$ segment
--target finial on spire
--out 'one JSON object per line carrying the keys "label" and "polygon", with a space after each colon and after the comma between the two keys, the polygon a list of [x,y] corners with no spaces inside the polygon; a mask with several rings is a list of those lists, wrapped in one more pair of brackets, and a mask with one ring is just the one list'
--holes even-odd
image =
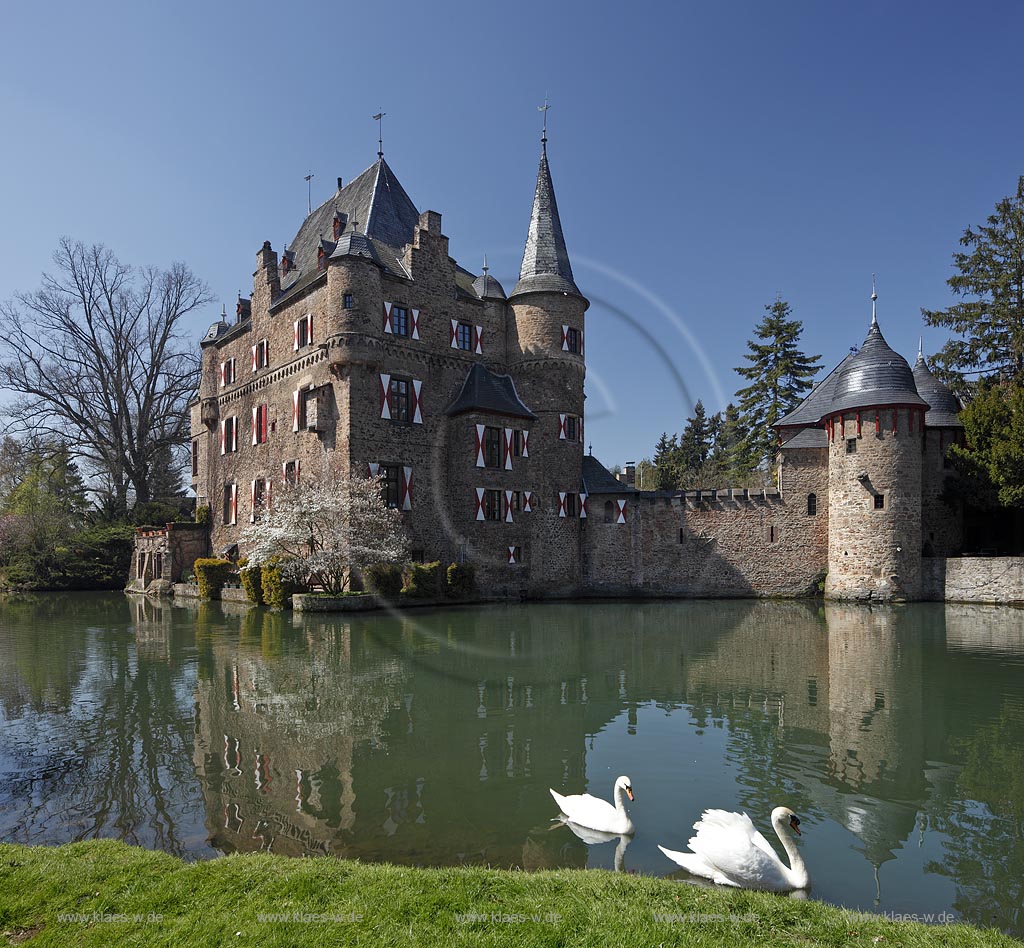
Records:
{"label": "finial on spire", "polygon": [[221,318],[222,316],[222,321],[226,321],[226,304],[222,303],[222,311]]}
{"label": "finial on spire", "polygon": [[877,295],[875,281],[875,275],[873,272],[872,277],[872,291],[871,295],[872,307],[872,315],[871,326],[877,326],[876,309],[876,305]]}
{"label": "finial on spire", "polygon": [[547,113],[550,108],[548,101],[548,96],[546,92],[544,105],[536,107],[543,113],[543,120],[542,137],[541,141],[542,145],[542,149],[546,154],[547,132]]}
{"label": "finial on spire", "polygon": [[303,177],[307,184],[307,214],[311,214],[311,180],[315,175],[310,171]]}
{"label": "finial on spire", "polygon": [[485,252],[483,258],[483,262],[482,271],[485,277],[487,275],[489,268],[487,262],[487,257]]}
{"label": "finial on spire", "polygon": [[923,360],[923,336],[919,336],[919,345],[918,358]]}
{"label": "finial on spire", "polygon": [[371,117],[372,119],[378,122],[378,129],[379,133],[378,142],[378,158],[383,159],[382,130],[382,118],[387,114],[381,111]]}

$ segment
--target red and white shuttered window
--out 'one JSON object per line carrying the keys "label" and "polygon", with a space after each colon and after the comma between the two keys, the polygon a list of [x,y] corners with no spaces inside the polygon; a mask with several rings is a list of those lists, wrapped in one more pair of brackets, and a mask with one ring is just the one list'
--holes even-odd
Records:
{"label": "red and white shuttered window", "polygon": [[508,565],[516,565],[522,563],[522,554],[521,547],[517,545],[510,545],[508,548]]}
{"label": "red and white shuttered window", "polygon": [[237,436],[238,434],[238,420],[237,416],[230,416],[221,420],[220,427],[220,454],[224,454],[236,452],[238,448]]}
{"label": "red and white shuttered window", "polygon": [[299,459],[288,460],[282,463],[282,476],[283,484],[287,487],[293,487],[298,484],[301,473],[301,463]]}
{"label": "red and white shuttered window", "polygon": [[559,439],[569,441],[583,443],[583,421],[582,417],[571,414],[559,413]]}
{"label": "red and white shuttered window", "polygon": [[514,523],[514,513],[531,513],[536,502],[536,495],[529,491],[491,489],[478,487],[475,491],[475,519],[479,521],[488,520]]}
{"label": "red and white shuttered window", "polygon": [[420,310],[391,302],[384,302],[382,328],[384,333],[392,335],[407,337],[414,340],[420,340]]}
{"label": "red and white shuttered window", "polygon": [[294,335],[293,338],[293,348],[295,352],[313,342],[313,314],[309,313],[293,322]]}
{"label": "red and white shuttered window", "polygon": [[615,499],[615,505],[614,522],[617,524],[626,524],[627,501],[624,499]]}
{"label": "red and white shuttered window", "polygon": [[272,504],[272,482],[268,477],[251,480],[250,497],[250,522],[254,523],[259,520],[263,512],[270,509]]}
{"label": "red and white shuttered window", "polygon": [[251,347],[251,364],[252,372],[255,373],[260,369],[268,367],[269,363],[269,346],[267,338],[259,341]]}
{"label": "red and white shuttered window", "polygon": [[381,488],[386,507],[407,511],[412,509],[413,491],[413,470],[411,466],[399,464],[371,462],[368,466],[368,472],[371,477],[382,477]]}
{"label": "red and white shuttered window", "polygon": [[252,412],[252,445],[265,444],[268,439],[269,422],[269,407],[265,404],[261,404],[253,407]]}
{"label": "red and white shuttered window", "polygon": [[292,431],[297,432],[301,430],[319,430],[318,420],[320,403],[316,388],[300,388],[292,391]]}
{"label": "red and white shuttered window", "polygon": [[528,431],[524,429],[500,428],[477,424],[474,429],[475,437],[475,463],[477,467],[513,469],[513,459],[517,457],[529,458]]}
{"label": "red and white shuttered window", "polygon": [[237,375],[236,368],[236,360],[232,357],[220,363],[220,387],[224,387],[235,383]]}
{"label": "red and white shuttered window", "polygon": [[582,519],[587,518],[587,493],[557,492],[558,517],[563,518],[573,518],[578,517]]}
{"label": "red and white shuttered window", "polygon": [[235,525],[237,522],[237,484],[233,483],[224,484],[223,493],[223,503],[222,520],[224,525]]}
{"label": "red and white shuttered window", "polygon": [[417,424],[423,424],[423,384],[421,380],[400,377],[382,373],[379,376],[379,389],[378,394],[381,419]]}
{"label": "red and white shuttered window", "polygon": [[572,327],[568,325],[563,325],[561,347],[563,351],[571,352],[577,354],[583,355],[583,341],[584,337],[583,330]]}
{"label": "red and white shuttered window", "polygon": [[481,354],[483,353],[482,344],[483,327],[454,319],[450,320],[450,348]]}

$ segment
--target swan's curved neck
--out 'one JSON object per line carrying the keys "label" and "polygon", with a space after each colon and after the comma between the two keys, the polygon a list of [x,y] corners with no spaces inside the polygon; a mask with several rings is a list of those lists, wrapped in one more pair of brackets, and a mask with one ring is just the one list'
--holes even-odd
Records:
{"label": "swan's curved neck", "polygon": [[791,883],[798,889],[806,888],[809,881],[809,876],[804,862],[794,839],[790,833],[784,830],[785,822],[785,816],[780,821],[773,821],[773,827],[789,858],[790,866],[785,868]]}
{"label": "swan's curved neck", "polygon": [[625,787],[621,785],[616,785],[615,790],[615,806],[617,811],[621,813],[625,813],[625,806],[627,798]]}

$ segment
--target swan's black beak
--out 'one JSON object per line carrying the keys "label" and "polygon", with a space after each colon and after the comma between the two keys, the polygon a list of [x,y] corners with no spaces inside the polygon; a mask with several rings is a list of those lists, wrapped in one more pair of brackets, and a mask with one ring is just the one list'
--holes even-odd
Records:
{"label": "swan's black beak", "polygon": [[802,835],[799,826],[800,822],[799,818],[795,815],[791,816],[790,824],[791,828],[796,835]]}
{"label": "swan's black beak", "polygon": [[634,794],[631,787],[627,786],[625,790],[631,802],[635,800]]}

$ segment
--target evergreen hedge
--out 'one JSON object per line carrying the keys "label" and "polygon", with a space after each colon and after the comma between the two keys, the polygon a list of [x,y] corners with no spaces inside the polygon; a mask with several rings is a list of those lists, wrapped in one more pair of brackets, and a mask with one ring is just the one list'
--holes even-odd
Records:
{"label": "evergreen hedge", "polygon": [[403,592],[407,597],[414,599],[424,599],[441,598],[443,592],[444,576],[440,561],[429,563],[415,563],[411,565],[409,578]]}
{"label": "evergreen hedge", "polygon": [[200,598],[208,600],[219,598],[221,589],[235,573],[235,566],[230,560],[215,558],[199,558],[194,561],[194,569]]}
{"label": "evergreen hedge", "polygon": [[279,562],[269,562],[262,565],[261,570],[261,577],[262,597],[264,604],[273,608],[283,609],[290,607],[292,595],[300,590],[300,586],[286,579],[282,576]]}
{"label": "evergreen hedge", "polygon": [[241,583],[246,592],[247,598],[250,602],[256,605],[263,605],[262,568],[258,565],[241,568],[239,572]]}
{"label": "evergreen hedge", "polygon": [[447,581],[446,592],[449,598],[462,599],[471,597],[475,590],[475,567],[470,564],[460,564],[453,563],[448,566],[446,575]]}
{"label": "evergreen hedge", "polygon": [[381,563],[371,565],[364,570],[364,577],[370,591],[392,601],[397,600],[402,590],[403,581],[401,568],[398,564]]}

